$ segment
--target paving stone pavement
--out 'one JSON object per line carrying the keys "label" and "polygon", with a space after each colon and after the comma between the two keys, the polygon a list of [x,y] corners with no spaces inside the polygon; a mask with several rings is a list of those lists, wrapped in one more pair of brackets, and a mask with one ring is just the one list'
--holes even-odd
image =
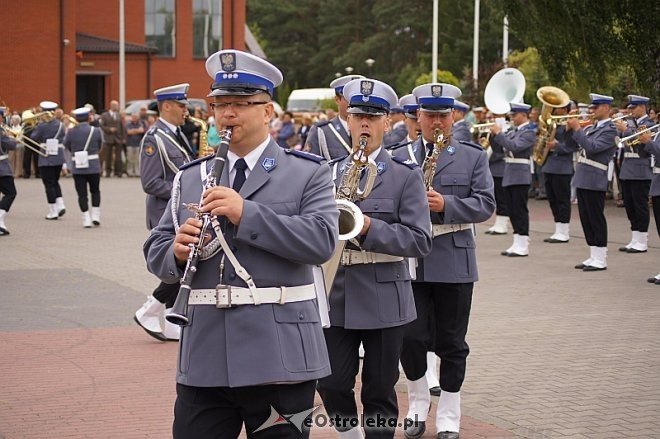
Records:
{"label": "paving stone pavement", "polygon": [[[616,251],[631,237],[624,210],[608,202],[609,244],[608,271],[587,274],[572,268],[589,255],[574,208],[570,244],[543,244],[555,227],[546,201],[530,200],[532,239],[529,258],[504,258],[498,253],[510,245],[511,235],[493,237],[482,234],[489,224],[476,227],[481,281],[476,284],[468,339],[471,349],[463,392],[462,438],[620,438],[658,438],[660,429],[660,287],[646,283],[646,278],[660,271],[660,242],[651,219],[650,248],[647,254],[631,255]],[[170,436],[177,344],[154,342],[132,323],[132,315],[158,282],[147,272],[140,247],[148,233],[145,227],[144,198],[138,179],[102,179],[102,226],[83,230],[71,178],[61,180],[68,211],[59,221],[44,221],[47,207],[41,181],[17,179],[18,196],[6,221],[12,234],[0,240],[0,438],[79,438],[88,437],[161,438]],[[402,415],[407,411],[404,379],[397,386]],[[337,437],[328,427],[312,429],[312,438]],[[432,423],[425,437],[435,437]]]}

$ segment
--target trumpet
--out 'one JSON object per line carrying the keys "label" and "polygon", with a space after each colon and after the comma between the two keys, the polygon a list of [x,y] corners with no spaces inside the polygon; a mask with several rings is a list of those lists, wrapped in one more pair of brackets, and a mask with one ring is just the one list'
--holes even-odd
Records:
{"label": "trumpet", "polygon": [[652,135],[657,137],[660,132],[660,124],[657,124],[650,127],[638,130],[638,131],[628,136],[622,138],[618,137],[615,137],[615,142],[619,148],[627,147],[631,147],[640,144],[639,136],[644,133],[651,131],[656,130]]}
{"label": "trumpet", "polygon": [[548,117],[547,122],[548,125],[554,124],[558,125],[566,125],[567,121],[571,119],[579,118],[580,126],[583,127],[593,124],[595,117],[593,114],[570,114],[566,115],[552,115]]}
{"label": "trumpet", "polygon": [[470,127],[470,133],[473,134],[477,133],[479,134],[488,132],[490,127],[494,126],[497,122],[486,122],[488,123],[475,124]]}

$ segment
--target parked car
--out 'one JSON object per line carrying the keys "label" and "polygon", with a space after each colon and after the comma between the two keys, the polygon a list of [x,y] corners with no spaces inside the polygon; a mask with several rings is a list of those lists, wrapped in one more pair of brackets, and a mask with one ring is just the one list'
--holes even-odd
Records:
{"label": "parked car", "polygon": [[292,91],[288,99],[286,109],[294,114],[296,121],[300,121],[301,117],[303,113],[309,113],[316,116],[323,108],[322,107],[323,101],[334,98],[335,94],[335,90],[332,88],[310,88],[308,89],[297,89]]}

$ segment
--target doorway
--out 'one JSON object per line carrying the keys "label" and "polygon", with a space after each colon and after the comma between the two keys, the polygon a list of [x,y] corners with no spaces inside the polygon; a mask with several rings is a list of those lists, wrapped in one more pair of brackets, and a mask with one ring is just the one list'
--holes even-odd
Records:
{"label": "doorway", "polygon": [[106,75],[90,74],[81,75],[79,73],[76,78],[76,108],[81,107],[88,103],[92,104],[99,115],[102,112],[105,106],[105,79]]}

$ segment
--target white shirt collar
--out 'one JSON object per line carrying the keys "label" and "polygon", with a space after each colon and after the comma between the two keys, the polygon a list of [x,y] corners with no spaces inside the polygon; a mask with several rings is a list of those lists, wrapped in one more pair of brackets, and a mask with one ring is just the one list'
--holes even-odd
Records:
{"label": "white shirt collar", "polygon": [[610,122],[611,120],[611,118],[608,118],[597,122],[595,128],[598,128],[606,123]]}
{"label": "white shirt collar", "polygon": [[519,130],[526,126],[527,125],[529,125],[529,121],[526,122],[520,125],[515,127],[515,129]]}
{"label": "white shirt collar", "polygon": [[172,132],[172,133],[176,134],[177,132],[178,127],[166,121],[166,120],[162,118],[158,119],[167,126]]}
{"label": "white shirt collar", "polygon": [[346,133],[349,133],[348,128],[347,121],[346,121],[340,117],[342,116],[339,116],[337,117],[340,122]]}
{"label": "white shirt collar", "polygon": [[465,119],[461,119],[461,120],[454,123],[454,127],[455,126],[457,125],[465,122]]}
{"label": "white shirt collar", "polygon": [[369,155],[369,159],[374,161],[375,162],[382,149],[382,146],[381,146],[378,148],[370,154]]}
{"label": "white shirt collar", "polygon": [[[265,150],[271,140],[271,136],[269,134],[264,141],[242,158],[244,159],[248,167],[245,172],[247,178],[256,165],[258,160]],[[227,156],[229,162],[230,176],[230,183],[233,184],[233,179],[235,175],[235,170],[234,166],[237,160],[241,157],[229,150]]]}

